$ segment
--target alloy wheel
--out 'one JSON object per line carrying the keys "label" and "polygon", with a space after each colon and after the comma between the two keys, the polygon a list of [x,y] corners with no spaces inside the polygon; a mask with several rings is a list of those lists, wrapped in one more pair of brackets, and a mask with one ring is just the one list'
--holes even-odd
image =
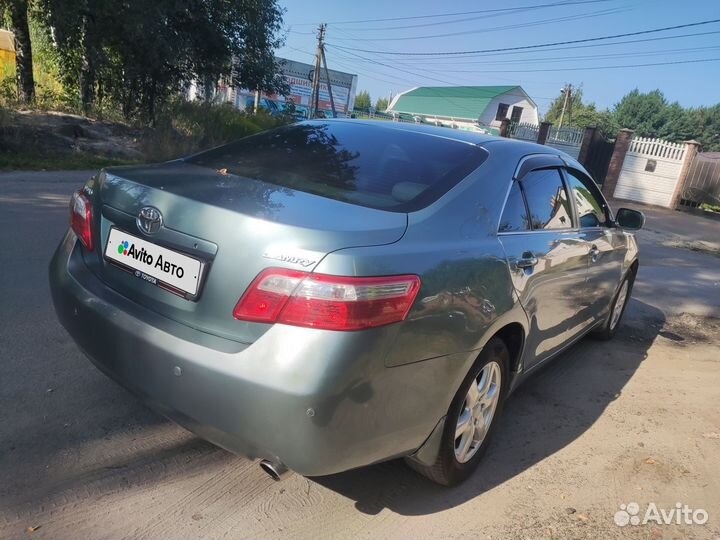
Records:
{"label": "alloy wheel", "polygon": [[501,382],[501,368],[499,364],[492,361],[485,365],[477,376],[472,382],[462,405],[455,432],[455,457],[459,463],[466,463],[475,455],[482,444],[490,427],[500,398]]}
{"label": "alloy wheel", "polygon": [[628,288],[628,280],[625,280],[622,285],[615,302],[613,309],[610,325],[610,329],[614,330],[619,321],[622,314],[625,303],[627,298]]}

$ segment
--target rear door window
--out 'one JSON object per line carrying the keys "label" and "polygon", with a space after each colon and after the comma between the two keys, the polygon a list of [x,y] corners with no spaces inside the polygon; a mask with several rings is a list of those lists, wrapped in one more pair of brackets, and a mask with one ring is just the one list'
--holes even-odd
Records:
{"label": "rear door window", "polygon": [[362,122],[342,121],[338,122],[307,122],[270,130],[188,158],[190,163],[228,172],[227,182],[239,182],[249,178],[350,203],[373,208],[402,212],[418,210],[435,201],[484,162],[487,155],[485,150],[472,144],[403,129],[373,126]]}
{"label": "rear door window", "polygon": [[518,181],[513,181],[511,189],[506,202],[498,229],[498,232],[517,232],[526,231],[530,229],[527,210],[519,183]]}
{"label": "rear door window", "polygon": [[563,229],[572,227],[572,215],[570,203],[560,173],[558,169],[543,169],[529,172],[522,180],[530,216],[531,225],[533,230]]}

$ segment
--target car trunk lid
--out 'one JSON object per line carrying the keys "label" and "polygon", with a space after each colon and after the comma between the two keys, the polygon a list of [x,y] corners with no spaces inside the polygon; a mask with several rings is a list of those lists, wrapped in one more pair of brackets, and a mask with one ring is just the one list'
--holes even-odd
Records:
{"label": "car trunk lid", "polygon": [[[93,271],[113,289],[147,308],[198,329],[239,341],[252,342],[266,330],[268,325],[233,320],[233,308],[247,287],[262,270],[269,267],[283,267],[311,271],[327,253],[344,248],[393,243],[401,238],[407,226],[407,215],[355,205],[181,161],[164,164],[111,169],[101,173],[96,184],[95,211],[100,213],[95,253],[85,253],[86,260]],[[195,295],[156,286],[141,275],[105,255],[112,229],[121,231],[129,238],[136,238],[200,261],[202,268],[199,288]],[[152,234],[143,233],[136,221],[142,209],[149,207],[157,210],[162,215],[162,226]]]}

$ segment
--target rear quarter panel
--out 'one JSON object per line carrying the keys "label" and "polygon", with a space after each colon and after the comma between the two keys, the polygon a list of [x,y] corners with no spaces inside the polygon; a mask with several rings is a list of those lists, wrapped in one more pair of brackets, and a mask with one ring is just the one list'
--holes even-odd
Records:
{"label": "rear quarter panel", "polygon": [[[422,287],[407,319],[391,328],[395,335],[385,355],[385,366],[397,366],[463,352],[478,351],[493,334],[493,330],[511,322],[517,322],[527,328],[527,317],[517,301],[502,248],[496,236],[497,221],[517,159],[499,150],[492,153],[483,165],[434,204],[408,216],[408,228],[402,239],[392,245],[340,250],[327,255],[316,268],[317,272],[346,275],[378,275],[415,274],[421,277]],[[452,377],[464,376],[470,365],[461,365]],[[463,364],[472,363],[476,355],[468,355]]]}

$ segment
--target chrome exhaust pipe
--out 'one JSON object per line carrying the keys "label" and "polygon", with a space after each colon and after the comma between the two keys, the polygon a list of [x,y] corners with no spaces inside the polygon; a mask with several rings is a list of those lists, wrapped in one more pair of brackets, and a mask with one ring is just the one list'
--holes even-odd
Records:
{"label": "chrome exhaust pipe", "polygon": [[285,479],[292,473],[282,462],[264,459],[260,461],[260,465],[261,469],[265,472],[272,478],[276,481],[280,481]]}

